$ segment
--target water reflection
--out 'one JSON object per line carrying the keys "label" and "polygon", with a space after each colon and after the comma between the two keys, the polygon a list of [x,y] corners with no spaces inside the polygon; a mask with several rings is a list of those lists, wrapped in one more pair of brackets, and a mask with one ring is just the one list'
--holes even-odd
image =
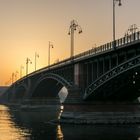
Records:
{"label": "water reflection", "polygon": [[0,105],[0,140],[25,140],[27,135],[28,137],[30,134],[28,130],[23,128],[18,127],[13,120],[13,116],[9,113],[9,109],[5,106]]}
{"label": "water reflection", "polygon": [[63,135],[61,127],[61,125],[57,125],[57,139],[59,140],[63,140]]}
{"label": "water reflection", "polygon": [[78,125],[64,124],[59,125],[52,123],[46,119],[49,118],[49,114],[51,116],[50,112],[44,111],[35,111],[22,111],[14,109],[9,109],[8,107],[2,106],[0,104],[0,140],[140,140],[140,125],[121,125],[123,126],[117,125],[107,125],[109,126],[103,125]]}
{"label": "water reflection", "polygon": [[55,115],[57,114],[58,116],[58,113],[57,113],[55,114],[54,112],[50,110],[42,111],[31,111],[33,110],[23,111],[14,109],[10,109],[12,110],[9,110],[11,116],[14,116],[11,121],[15,122],[18,127],[21,128],[28,128],[26,129],[30,131],[28,131],[30,135],[26,135],[25,133],[26,139],[28,138],[28,140],[61,140],[63,139],[63,135],[61,130],[61,126],[55,124],[50,121],[54,116]]}
{"label": "water reflection", "polygon": [[140,128],[138,126],[134,125],[127,125],[123,126],[111,125],[97,125],[93,126],[87,125],[88,126],[78,125],[63,125],[61,126],[64,137],[64,140],[138,140],[138,139],[140,136]]}

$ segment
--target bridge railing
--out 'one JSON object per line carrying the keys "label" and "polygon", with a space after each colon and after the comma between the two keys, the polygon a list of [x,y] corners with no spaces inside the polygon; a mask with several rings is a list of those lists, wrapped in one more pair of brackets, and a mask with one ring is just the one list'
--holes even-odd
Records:
{"label": "bridge railing", "polygon": [[[73,58],[74,60],[81,59],[83,57],[93,55],[97,55],[97,54],[111,50],[115,49],[114,48],[113,43],[114,45],[114,42],[109,42],[109,43],[102,45],[98,47],[93,48],[85,52],[79,54],[73,57],[75,58]],[[135,32],[137,33],[134,33],[130,35],[124,36],[124,37],[117,40],[115,40],[115,44],[116,49],[120,47],[125,46],[131,43],[135,43],[136,41],[140,40],[140,32]]]}
{"label": "bridge railing", "polygon": [[[113,48],[114,42],[110,42],[108,43],[107,43],[98,47],[93,48],[89,50],[76,55],[73,57],[68,58],[61,61],[57,63],[55,63],[51,65],[40,69],[29,74],[21,79],[20,78],[17,82],[27,78],[28,77],[32,76],[38,73],[38,74],[48,70],[50,70],[58,67],[61,66],[72,63],[73,62],[78,60],[83,59],[87,57],[96,55],[109,51],[115,49]],[[124,36],[124,37],[117,40],[115,40],[115,42],[116,46],[115,44],[116,49],[121,47],[126,46],[131,43],[136,43],[134,42],[140,41],[140,32],[135,32],[137,33],[134,33],[130,35]]]}
{"label": "bridge railing", "polygon": [[140,40],[140,32],[136,32],[136,33],[130,35],[126,35],[126,36],[117,40],[116,41],[116,47],[120,47],[120,46],[124,45],[135,42],[135,41]]}

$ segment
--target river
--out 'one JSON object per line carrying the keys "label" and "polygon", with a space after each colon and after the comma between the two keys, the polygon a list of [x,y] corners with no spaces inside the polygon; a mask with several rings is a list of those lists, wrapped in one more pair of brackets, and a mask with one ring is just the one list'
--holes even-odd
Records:
{"label": "river", "polygon": [[49,116],[49,112],[45,112],[25,111],[20,111],[15,109],[11,109],[6,106],[2,105],[0,105],[0,140],[140,140],[140,125],[78,125],[64,124],[62,125],[51,123],[47,121],[47,117]]}

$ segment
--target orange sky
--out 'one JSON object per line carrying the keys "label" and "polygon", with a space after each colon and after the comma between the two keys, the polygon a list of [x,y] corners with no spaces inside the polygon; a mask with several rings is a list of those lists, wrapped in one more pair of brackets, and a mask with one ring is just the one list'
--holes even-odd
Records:
{"label": "orange sky", "polygon": [[[71,20],[75,19],[79,24],[82,28],[83,32],[82,34],[75,33],[75,54],[85,51],[97,45],[97,46],[108,42],[112,40],[112,0],[0,0],[0,58],[0,62],[1,66],[0,71],[0,85],[10,84],[10,80],[12,73],[20,70],[20,66],[23,65],[25,68],[25,63],[27,56],[32,60],[33,64],[29,66],[29,72],[32,72],[34,69],[34,55],[36,51],[40,56],[37,60],[37,69],[48,65],[48,42],[51,41],[55,47],[51,51],[51,63],[54,63],[57,59],[61,60],[70,56],[70,36],[68,36],[68,32]],[[138,0],[122,0],[122,5],[120,8],[116,3],[116,38],[122,37],[128,28],[132,24],[137,24],[138,28],[140,25],[139,15],[140,11],[139,9],[140,1]],[[17,76],[19,77],[19,73]]]}

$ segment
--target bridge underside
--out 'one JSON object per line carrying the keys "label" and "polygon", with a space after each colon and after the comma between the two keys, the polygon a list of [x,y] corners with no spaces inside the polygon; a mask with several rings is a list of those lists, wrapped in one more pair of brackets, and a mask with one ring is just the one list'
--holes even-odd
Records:
{"label": "bridge underside", "polygon": [[91,100],[114,101],[132,101],[136,99],[140,96],[140,65],[139,67],[132,69],[128,71],[123,72],[125,73],[120,74],[117,76],[106,82],[100,86],[91,94],[87,97],[87,100]]}
{"label": "bridge underside", "polygon": [[57,81],[53,79],[48,78],[43,80],[35,87],[35,90],[34,90],[31,98],[46,98],[50,97],[49,98],[53,97],[57,97],[60,90],[62,89],[63,85]]}
{"label": "bridge underside", "polygon": [[26,88],[22,86],[21,86],[17,88],[14,96],[15,96],[15,99],[23,99],[25,95],[26,91]]}

